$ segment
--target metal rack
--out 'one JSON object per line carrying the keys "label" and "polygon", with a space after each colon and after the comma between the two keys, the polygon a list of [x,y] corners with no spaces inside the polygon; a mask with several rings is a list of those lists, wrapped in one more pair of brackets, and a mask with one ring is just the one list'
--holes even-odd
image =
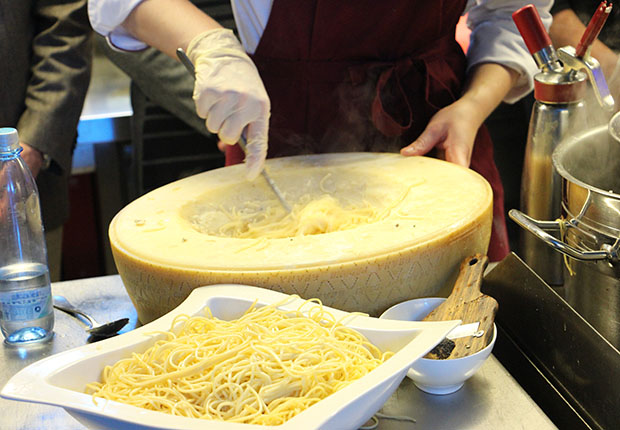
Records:
{"label": "metal rack", "polygon": [[131,119],[131,144],[125,148],[125,159],[129,165],[127,183],[127,200],[130,201],[153,189],[181,178],[204,171],[224,166],[224,155],[217,148],[217,137],[210,135],[203,135],[161,107],[149,100],[133,82],[131,88],[131,100],[134,113]]}

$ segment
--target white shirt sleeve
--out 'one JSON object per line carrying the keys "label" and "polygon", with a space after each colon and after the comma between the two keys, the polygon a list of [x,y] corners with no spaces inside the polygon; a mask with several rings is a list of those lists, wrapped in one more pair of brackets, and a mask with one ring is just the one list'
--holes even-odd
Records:
{"label": "white shirt sleeve", "polygon": [[[111,48],[129,51],[143,50],[147,45],[128,34],[121,26],[122,23],[133,9],[144,0],[88,0],[88,12],[91,25],[96,32],[106,37]],[[273,0],[253,0],[247,1],[231,0],[232,8],[239,36],[244,47],[249,54],[254,53],[268,20],[271,10]]]}
{"label": "white shirt sleeve", "polygon": [[248,1],[236,0],[231,0],[231,4],[236,26],[241,42],[247,53],[252,54],[254,53],[267,24],[271,11],[273,0],[252,0]]}
{"label": "white shirt sleeve", "polygon": [[131,36],[121,25],[134,8],[144,0],[88,0],[88,14],[91,25],[96,32],[106,37],[111,47],[117,49],[129,51],[135,51],[145,49],[147,45]]}
{"label": "white shirt sleeve", "polygon": [[512,18],[512,13],[527,4],[533,4],[537,9],[546,30],[551,24],[552,18],[550,12],[553,0],[529,0],[528,2],[512,0],[469,0],[465,11],[468,15],[467,23],[471,30],[470,41],[467,55],[468,59],[468,70],[477,64],[486,63],[498,63],[515,70],[519,73],[518,81],[503,101],[510,103],[514,103],[531,91],[533,87],[533,77],[539,70]]}

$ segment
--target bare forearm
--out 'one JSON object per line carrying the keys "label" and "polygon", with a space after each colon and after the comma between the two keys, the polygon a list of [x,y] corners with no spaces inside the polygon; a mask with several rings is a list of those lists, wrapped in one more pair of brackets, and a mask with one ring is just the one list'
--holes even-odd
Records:
{"label": "bare forearm", "polygon": [[433,148],[437,149],[438,156],[448,161],[465,166],[469,166],[475,138],[479,128],[491,112],[496,108],[516,82],[519,74],[515,71],[495,63],[483,63],[472,68],[462,96],[455,102],[438,111],[432,118],[422,134],[414,142],[400,150],[401,154],[406,156],[417,155],[424,155]]}
{"label": "bare forearm", "polygon": [[471,104],[475,109],[475,118],[480,126],[486,119],[501,102],[516,82],[518,77],[518,73],[511,69],[495,63],[484,63],[475,67],[471,71],[464,89],[463,94],[459,102],[463,102]]}
{"label": "bare forearm", "polygon": [[135,8],[123,23],[123,27],[135,37],[160,50],[171,57],[176,58],[176,48],[186,49],[189,42],[197,35],[205,31],[216,28],[222,28],[219,24],[187,0],[146,0]]}

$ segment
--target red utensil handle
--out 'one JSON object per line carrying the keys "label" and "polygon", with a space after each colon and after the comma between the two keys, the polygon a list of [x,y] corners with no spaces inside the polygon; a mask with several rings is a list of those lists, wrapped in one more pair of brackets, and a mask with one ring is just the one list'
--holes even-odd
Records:
{"label": "red utensil handle", "polygon": [[543,24],[537,9],[531,4],[530,4],[519,9],[512,14],[513,20],[522,36],[530,53],[534,54],[547,47],[552,45],[551,40]]}
{"label": "red utensil handle", "polygon": [[576,57],[583,57],[590,46],[598,36],[611,11],[612,7],[612,2],[602,1],[588,24],[580,41],[576,48]]}

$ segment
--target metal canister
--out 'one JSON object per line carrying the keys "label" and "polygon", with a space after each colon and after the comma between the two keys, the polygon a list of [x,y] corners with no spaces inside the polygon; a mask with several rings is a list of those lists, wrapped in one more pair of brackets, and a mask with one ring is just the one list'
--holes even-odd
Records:
{"label": "metal canister", "polygon": [[[556,52],[535,8],[529,5],[513,13],[513,18],[529,50],[540,69],[534,80],[535,88],[534,95],[536,100],[530,121],[522,174],[521,209],[526,215],[539,220],[555,220],[561,217],[561,179],[552,166],[552,154],[557,145],[565,139],[588,128],[584,98],[589,80],[602,107],[613,107],[613,102],[598,62],[590,56],[586,44],[590,44],[592,32],[599,31],[603,21],[597,20],[595,28],[589,25],[578,52],[574,47],[564,47]],[[543,244],[528,231],[522,231],[518,251],[527,264],[550,285],[563,285],[563,263],[559,254]]]}
{"label": "metal canister", "polygon": [[[567,73],[548,70],[535,75],[535,102],[531,117],[524,158],[520,199],[521,211],[534,218],[544,220],[555,220],[561,216],[561,179],[552,166],[552,154],[557,145],[567,136],[572,135],[586,128],[583,97],[585,93],[587,78],[583,72]],[[518,253],[530,267],[550,285],[563,285],[562,256],[543,243],[526,230],[521,231]]]}

